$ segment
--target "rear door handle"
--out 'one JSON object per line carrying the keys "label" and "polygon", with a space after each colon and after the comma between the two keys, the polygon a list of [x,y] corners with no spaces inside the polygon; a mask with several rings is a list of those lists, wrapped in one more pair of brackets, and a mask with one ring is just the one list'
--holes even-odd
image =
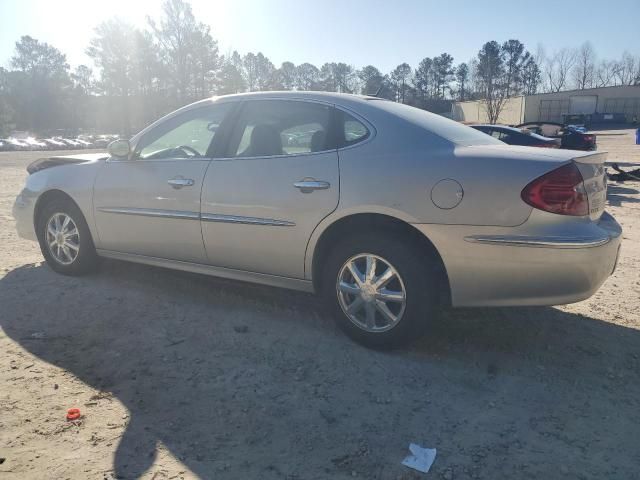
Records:
{"label": "rear door handle", "polygon": [[167,181],[167,183],[173,187],[174,189],[178,189],[182,188],[186,186],[193,186],[195,182],[191,179],[180,177],[176,177]]}
{"label": "rear door handle", "polygon": [[330,183],[325,181],[307,180],[303,180],[293,183],[294,187],[299,189],[303,193],[310,193],[315,190],[322,190],[330,188]]}

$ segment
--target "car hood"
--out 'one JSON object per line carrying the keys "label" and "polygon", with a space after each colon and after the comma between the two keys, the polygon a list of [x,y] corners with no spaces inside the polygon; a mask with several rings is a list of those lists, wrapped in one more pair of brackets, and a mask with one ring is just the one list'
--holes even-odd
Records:
{"label": "car hood", "polygon": [[91,154],[83,154],[63,156],[57,156],[38,159],[27,166],[27,171],[31,174],[49,168],[61,165],[72,164],[76,164],[97,161],[108,158],[110,156],[106,153],[95,153]]}

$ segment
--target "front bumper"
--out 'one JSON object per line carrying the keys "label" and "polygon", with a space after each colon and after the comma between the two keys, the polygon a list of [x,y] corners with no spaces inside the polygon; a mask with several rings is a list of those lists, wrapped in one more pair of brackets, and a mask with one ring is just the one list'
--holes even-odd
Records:
{"label": "front bumper", "polygon": [[554,217],[555,224],[548,224],[543,217],[548,214],[541,213],[518,228],[490,227],[414,225],[430,239],[441,254],[448,275],[453,306],[522,306],[567,304],[583,300],[593,295],[607,278],[613,273],[619,253],[622,229],[611,215],[604,213],[599,222],[571,221],[563,222]]}
{"label": "front bumper", "polygon": [[16,223],[16,228],[18,235],[22,238],[34,241],[37,241],[37,238],[34,225],[34,212],[36,201],[36,195],[25,188],[16,198],[12,211],[12,213]]}

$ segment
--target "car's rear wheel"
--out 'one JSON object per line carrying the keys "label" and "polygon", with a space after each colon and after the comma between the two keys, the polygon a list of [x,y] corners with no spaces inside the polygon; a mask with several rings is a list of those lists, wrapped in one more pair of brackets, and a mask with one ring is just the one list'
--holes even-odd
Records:
{"label": "car's rear wheel", "polygon": [[423,331],[424,327],[435,311],[436,295],[435,284],[428,256],[400,235],[388,234],[356,235],[334,246],[326,262],[322,283],[323,295],[332,304],[338,324],[351,338],[367,346],[377,348],[398,346],[414,338]]}
{"label": "car's rear wheel", "polygon": [[72,201],[66,199],[58,198],[45,205],[39,213],[36,227],[41,250],[49,266],[56,272],[67,275],[82,275],[95,269],[98,259],[88,226],[81,211]]}

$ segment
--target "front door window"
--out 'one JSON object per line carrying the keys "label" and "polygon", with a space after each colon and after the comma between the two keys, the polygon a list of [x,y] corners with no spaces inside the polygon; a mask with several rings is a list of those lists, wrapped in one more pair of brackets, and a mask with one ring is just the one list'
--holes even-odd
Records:
{"label": "front door window", "polygon": [[217,134],[223,121],[231,106],[230,102],[221,104],[194,109],[167,120],[143,136],[136,147],[134,154],[134,159],[152,160],[157,159],[185,159],[204,158],[208,157]]}

